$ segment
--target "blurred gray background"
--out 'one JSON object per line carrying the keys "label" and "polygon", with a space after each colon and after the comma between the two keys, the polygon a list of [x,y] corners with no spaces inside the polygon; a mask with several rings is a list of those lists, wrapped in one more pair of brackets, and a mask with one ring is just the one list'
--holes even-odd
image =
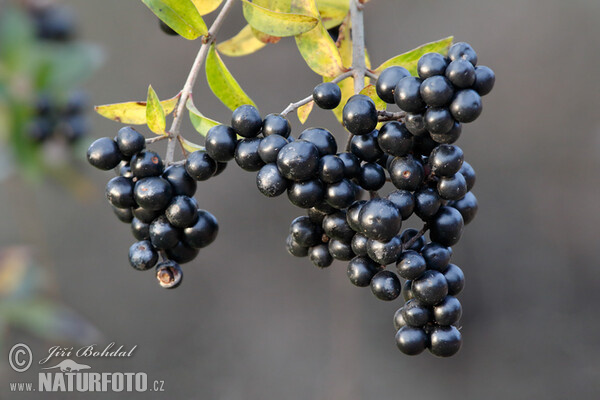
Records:
{"label": "blurred gray background", "polygon": [[[591,0],[420,1],[373,0],[365,8],[367,43],[374,65],[421,44],[450,35],[474,45],[481,63],[494,68],[497,78],[495,90],[484,99],[484,113],[478,121],[465,127],[459,144],[478,173],[475,190],[481,210],[456,247],[453,260],[466,272],[467,286],[462,296],[464,348],[452,359],[438,359],[427,353],[411,358],[395,349],[392,315],[402,302],[384,303],[348,283],[343,262],[322,271],[286,253],[284,243],[290,221],[302,213],[283,199],[266,199],[255,189],[255,176],[232,165],[218,178],[199,185],[197,200],[218,218],[221,230],[217,241],[186,266],[184,285],[174,292],[160,289],[151,273],[140,273],[128,267],[127,250],[133,240],[127,227],[115,219],[101,192],[110,175],[81,165],[98,191],[89,202],[76,201],[60,187],[48,183],[33,190],[35,199],[20,199],[23,193],[0,185],[1,204],[21,204],[0,209],[0,246],[36,239],[54,268],[60,298],[98,327],[104,336],[100,342],[139,346],[132,359],[92,361],[95,371],[145,371],[151,379],[164,379],[166,392],[154,398],[199,399],[440,399],[600,399],[600,268],[598,245],[600,223],[598,177],[590,172],[600,169],[599,64],[600,2]],[[87,86],[94,104],[143,99],[150,83],[163,99],[178,93],[200,44],[163,35],[154,16],[137,0],[69,1],[78,11],[83,38],[104,46],[108,62]],[[223,60],[264,113],[281,111],[290,102],[307,96],[320,79],[306,67],[290,38],[247,57]],[[195,105],[206,115],[226,122],[230,112],[211,95],[202,76],[194,92]],[[330,127],[341,141],[345,134],[329,112],[315,110],[307,124]],[[113,136],[120,125],[93,115],[93,137]],[[226,39],[244,26],[239,6],[218,37]],[[23,228],[19,217],[29,212],[27,201],[35,207],[37,224]],[[5,368],[3,382],[33,379],[37,373],[17,374]],[[9,334],[7,344],[34,339],[16,332]],[[74,393],[71,398],[121,397]],[[38,397],[67,398],[63,393]],[[49,344],[34,345],[43,353]],[[4,382],[3,397],[11,397]],[[196,135],[187,124],[186,136]]]}

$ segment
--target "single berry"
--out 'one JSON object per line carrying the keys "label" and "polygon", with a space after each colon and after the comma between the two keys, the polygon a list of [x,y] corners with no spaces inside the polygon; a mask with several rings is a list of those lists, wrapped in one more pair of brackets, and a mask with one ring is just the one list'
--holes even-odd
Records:
{"label": "single berry", "polygon": [[216,125],[208,130],[205,142],[206,153],[215,161],[226,162],[234,159],[236,147],[238,142],[236,132],[230,127],[226,125]]}
{"label": "single berry", "polygon": [[462,124],[455,121],[453,126],[448,132],[441,134],[430,134],[431,139],[437,143],[442,144],[450,144],[454,143],[459,139],[462,132]]}
{"label": "single berry", "polygon": [[[141,207],[138,207],[131,210],[134,217],[145,223],[149,224],[159,216],[162,214],[162,210],[152,210]],[[135,188],[134,191],[135,193]]]}
{"label": "single berry", "polygon": [[369,162],[375,162],[383,156],[383,152],[379,146],[378,141],[378,137],[379,133],[375,130],[370,133],[359,136],[354,136],[351,141],[351,151],[358,159]]}
{"label": "single berry", "polygon": [[362,208],[367,202],[366,200],[360,200],[353,202],[346,212],[346,219],[349,225],[354,231],[359,232],[361,231],[360,223],[359,214]]}
{"label": "single berry", "polygon": [[425,188],[418,191],[414,193],[415,203],[415,213],[421,220],[426,221],[430,220],[431,218],[435,216],[442,204],[442,200],[436,191],[430,188]]}
{"label": "single berry", "polygon": [[313,143],[317,148],[321,157],[329,154],[330,155],[336,154],[337,150],[337,144],[335,139],[331,133],[327,130],[322,128],[308,128],[302,132],[298,138],[298,140],[304,140],[308,142]]}
{"label": "single berry", "polygon": [[113,206],[113,211],[119,220],[125,223],[130,223],[133,219],[134,218],[133,213],[131,208],[118,208]]}
{"label": "single berry", "polygon": [[467,186],[466,181],[462,174],[457,173],[450,177],[441,177],[438,182],[437,190],[441,198],[447,200],[457,200],[461,199],[466,195],[467,191]]}
{"label": "single berry", "polygon": [[406,77],[400,80],[394,91],[395,103],[404,111],[412,113],[419,113],[425,109],[426,105],[422,98],[420,93],[421,79],[414,77]]}
{"label": "single berry", "polygon": [[[309,209],[307,213],[310,220],[312,222],[320,226],[321,226],[324,219],[329,213],[321,210],[315,207],[313,207]],[[334,212],[335,210],[331,211]]]}
{"label": "single berry", "polygon": [[324,199],[326,203],[333,207],[337,209],[344,209],[348,207],[355,201],[356,197],[355,185],[350,181],[346,179],[341,180],[341,181],[327,185],[324,195]]}
{"label": "single berry", "polygon": [[337,107],[340,103],[342,96],[341,89],[337,84],[330,82],[326,82],[318,85],[314,88],[312,96],[315,103],[319,108],[326,109],[333,109]]}
{"label": "single berry", "polygon": [[414,298],[414,295],[412,291],[412,280],[406,280],[403,286],[402,292],[404,300],[408,301]]}
{"label": "single berry", "polygon": [[391,301],[397,298],[400,294],[402,286],[397,276],[393,272],[386,270],[378,272],[373,277],[370,284],[372,292],[378,299],[386,301]]}
{"label": "single berry", "polygon": [[397,235],[388,241],[380,241],[369,239],[367,245],[367,253],[370,258],[381,265],[388,265],[396,262],[402,251],[402,244]]}
{"label": "single berry", "polygon": [[198,218],[197,203],[187,196],[175,196],[165,211],[165,215],[171,225],[177,228],[185,228],[194,224]]}
{"label": "single berry", "polygon": [[346,211],[338,211],[325,217],[323,221],[322,226],[324,232],[329,238],[336,239],[349,243],[352,239],[355,233],[355,232],[350,226],[347,221],[347,216]]}
{"label": "single berry", "polygon": [[427,305],[423,304],[416,299],[410,299],[403,307],[403,318],[407,325],[415,327],[422,327],[434,319],[431,310]]}
{"label": "single berry", "polygon": [[448,293],[448,287],[447,282],[443,274],[437,271],[427,270],[419,278],[412,281],[411,289],[415,299],[426,305],[434,305],[440,303],[445,298]]}
{"label": "single berry", "polygon": [[453,325],[458,322],[462,314],[462,309],[461,305],[459,301],[456,297],[451,296],[447,296],[442,302],[438,304],[433,307],[433,314],[435,321],[438,325]]}
{"label": "single berry", "polygon": [[296,242],[292,236],[293,235],[288,235],[287,239],[286,240],[286,248],[289,254],[296,257],[304,257],[308,256],[308,252],[309,248],[307,247],[302,246]]}
{"label": "single berry", "polygon": [[257,109],[251,105],[242,105],[235,110],[232,114],[231,127],[241,136],[245,138],[255,138],[260,132],[263,121]]}
{"label": "single berry", "polygon": [[394,90],[400,80],[410,76],[410,72],[405,68],[400,66],[393,66],[385,69],[379,76],[376,83],[376,91],[378,96],[384,101],[389,104],[394,104]]}
{"label": "single berry", "polygon": [[467,191],[471,191],[476,181],[476,175],[475,171],[471,165],[467,162],[463,162],[462,166],[459,172],[462,174],[466,181],[467,185]]}
{"label": "single berry", "polygon": [[461,169],[464,159],[463,151],[457,146],[444,144],[436,147],[432,152],[429,158],[429,162],[432,172],[438,176],[446,177],[450,177],[457,173]]}
{"label": "single berry", "polygon": [[363,205],[359,214],[359,225],[361,228],[361,232],[371,239],[383,241],[388,241],[398,234],[401,227],[402,221],[401,215],[395,205],[388,200],[380,198],[375,198]]}
{"label": "single berry", "polygon": [[398,274],[402,278],[411,280],[419,278],[423,274],[427,268],[426,262],[423,256],[417,252],[413,250],[408,250],[403,252],[399,257],[396,265]]}
{"label": "single berry", "polygon": [[466,123],[472,122],[478,118],[482,111],[482,104],[480,95],[475,91],[471,89],[466,89],[458,92],[449,107],[452,117],[459,122]]}
{"label": "single berry", "polygon": [[415,204],[415,200],[413,195],[410,191],[404,190],[397,190],[390,193],[390,194],[385,198],[394,204],[398,209],[403,220],[407,220],[413,213]]}
{"label": "single berry", "polygon": [[287,190],[288,198],[293,205],[302,208],[311,208],[322,202],[324,198],[324,188],[322,183],[316,179],[300,182],[292,182]]}
{"label": "single berry", "polygon": [[200,249],[208,246],[216,239],[219,228],[217,220],[212,214],[207,211],[198,209],[198,219],[194,225],[184,229],[183,232],[183,242],[190,247]]}
{"label": "single berry", "polygon": [[139,206],[148,210],[162,210],[167,207],[171,200],[173,195],[173,191],[171,186],[168,181],[160,177],[149,177],[138,180],[134,187],[134,195],[135,201]]}
{"label": "single berry", "polygon": [[408,131],[415,136],[423,136],[429,134],[425,126],[424,114],[420,113],[407,113],[405,117],[404,123]]}
{"label": "single berry", "polygon": [[319,161],[318,173],[319,179],[325,183],[335,183],[341,181],[344,177],[344,164],[342,160],[335,155],[326,155],[321,157]]}
{"label": "single berry", "polygon": [[143,222],[136,218],[133,218],[132,222],[131,223],[131,230],[133,235],[136,239],[141,241],[150,239],[149,228],[149,224]]}
{"label": "single berry", "polygon": [[188,246],[181,242],[180,242],[174,247],[166,250],[166,253],[169,259],[176,262],[176,263],[183,264],[190,262],[196,258],[199,252],[199,250]]}
{"label": "single berry", "polygon": [[451,257],[451,253],[449,249],[439,244],[434,242],[430,242],[421,249],[421,253],[427,265],[428,269],[436,270],[442,272],[446,270],[450,261]]}
{"label": "single berry", "polygon": [[120,151],[123,155],[127,157],[131,157],[145,149],[146,145],[144,136],[131,127],[124,127],[119,130],[116,138],[116,142]]}
{"label": "single berry", "polygon": [[394,156],[404,156],[409,153],[412,148],[412,141],[413,135],[408,130],[405,125],[395,121],[384,124],[381,128],[377,137],[377,141],[380,149],[387,154]]}
{"label": "single berry", "polygon": [[147,239],[143,241],[137,242],[132,245],[129,250],[129,261],[131,265],[134,269],[142,271],[151,269],[157,263],[158,259],[158,254],[151,244]]}
{"label": "single berry", "polygon": [[197,187],[197,183],[186,171],[185,167],[181,165],[172,165],[165,169],[162,175],[162,177],[170,183],[172,187],[174,196],[182,195],[186,196],[191,197],[195,194]]}
{"label": "single berry", "polygon": [[291,127],[289,122],[286,117],[278,114],[268,114],[263,121],[262,132],[265,137],[272,135],[277,135],[281,136],[285,138],[289,137],[291,131]]}
{"label": "single berry", "polygon": [[132,207],[136,205],[134,200],[132,180],[119,176],[111,179],[107,184],[105,194],[110,204],[115,207],[122,208]]}
{"label": "single berry", "polygon": [[289,181],[281,175],[275,163],[265,164],[259,171],[256,180],[257,187],[262,194],[268,197],[275,197],[284,193],[287,189],[289,185]]}
{"label": "single berry", "polygon": [[447,67],[447,61],[444,56],[438,53],[427,53],[420,58],[417,64],[417,71],[420,78],[424,80],[430,77],[435,76],[444,75]]}
{"label": "single berry", "polygon": [[154,176],[160,176],[163,172],[164,168],[164,164],[160,156],[156,152],[145,150],[134,155],[131,160],[130,164],[133,175],[137,178],[142,178]]}
{"label": "single berry", "polygon": [[477,63],[477,54],[469,44],[464,42],[460,42],[453,44],[450,48],[448,52],[448,58],[453,61],[459,59],[463,59],[470,62],[474,67]]}
{"label": "single berry", "polygon": [[265,164],[262,160],[258,152],[259,146],[262,139],[255,137],[253,138],[243,139],[238,142],[235,153],[235,162],[243,169],[252,172],[260,170]]}
{"label": "single berry", "polygon": [[454,126],[455,120],[454,122],[453,116],[447,108],[437,107],[439,108],[428,108],[424,115],[425,124],[426,128],[431,134],[436,135],[440,135],[447,134]]}
{"label": "single berry", "polygon": [[442,107],[448,105],[452,100],[454,93],[454,89],[452,83],[446,77],[437,75],[426,79],[421,83],[420,90],[421,97],[426,104],[431,107]]}
{"label": "single berry", "polygon": [[162,262],[157,265],[155,270],[157,279],[161,287],[167,289],[172,289],[177,288],[181,284],[183,276],[183,272],[180,266],[176,262],[171,260],[167,260]]}
{"label": "single berry", "polygon": [[462,344],[462,338],[460,333],[456,327],[452,326],[435,326],[430,335],[430,352],[434,355],[440,357],[449,357],[455,354],[459,351]]}
{"label": "single berry", "polygon": [[365,236],[359,233],[356,233],[352,239],[351,243],[351,247],[354,253],[358,256],[367,256],[368,252],[367,247],[369,239]]}
{"label": "single berry", "polygon": [[451,207],[442,206],[436,216],[432,219],[430,227],[430,234],[431,240],[439,243],[444,246],[451,246],[459,242],[464,226],[464,222],[462,216],[459,211]]}
{"label": "single berry", "polygon": [[342,261],[348,261],[354,258],[355,256],[354,252],[353,252],[350,244],[336,239],[333,239],[328,242],[328,248],[329,252],[334,259]]}
{"label": "single berry", "polygon": [[458,88],[469,88],[474,84],[476,77],[475,69],[473,65],[468,61],[464,59],[456,59],[449,64],[446,70],[445,75],[454,86]]}
{"label": "single berry", "polygon": [[422,248],[425,244],[425,237],[421,236],[415,241],[413,243],[410,247],[406,247],[406,243],[407,243],[411,240],[420,232],[413,228],[409,228],[404,230],[400,236],[400,238],[405,247],[406,250],[412,250],[420,252]]}
{"label": "single berry", "polygon": [[114,168],[122,161],[122,155],[120,152],[116,142],[110,138],[106,137],[95,140],[90,146],[87,151],[87,158],[90,164],[95,167],[102,170],[109,170]]}
{"label": "single berry", "polygon": [[469,224],[475,217],[478,210],[478,204],[477,200],[475,196],[472,192],[468,192],[462,199],[455,201],[448,202],[448,206],[452,207],[458,210],[462,216],[465,225]]}
{"label": "single berry", "polygon": [[312,263],[316,266],[320,268],[325,268],[330,266],[333,262],[333,258],[329,252],[327,244],[320,244],[309,249],[309,258]]}
{"label": "single berry", "polygon": [[354,154],[347,152],[339,153],[338,156],[344,164],[344,173],[346,178],[351,179],[357,176],[359,172],[360,168],[360,161]]}
{"label": "single berry", "polygon": [[277,134],[272,134],[267,136],[260,141],[258,148],[258,153],[263,162],[268,164],[270,163],[274,163],[277,161],[277,157],[281,149],[289,143],[286,138]]}
{"label": "single berry", "polygon": [[428,344],[428,337],[424,330],[416,327],[404,326],[397,331],[395,338],[398,349],[403,353],[407,355],[418,355],[424,351]]}
{"label": "single berry", "polygon": [[407,325],[403,318],[402,313],[403,308],[401,306],[395,313],[393,319],[393,325],[395,330],[397,331],[403,327]]}
{"label": "single berry", "polygon": [[463,290],[465,283],[465,279],[463,271],[459,267],[454,264],[449,264],[443,274],[446,280],[448,287],[448,294],[454,296],[458,294]]}
{"label": "single berry", "polygon": [[352,259],[349,263],[347,269],[347,275],[351,283],[359,287],[366,287],[370,285],[373,278],[381,269],[381,267],[367,257],[358,256]]}
{"label": "single berry", "polygon": [[494,86],[495,82],[495,75],[493,71],[489,67],[485,66],[477,66],[475,69],[475,80],[472,87],[481,97],[491,92]]}
{"label": "single berry", "polygon": [[390,165],[389,172],[391,180],[395,187],[402,190],[414,191],[420,187],[424,177],[424,170],[422,164],[409,154],[408,156],[402,157],[398,157],[393,160]]}
{"label": "single berry", "polygon": [[277,157],[277,165],[282,175],[288,179],[296,181],[304,181],[310,179],[315,176],[318,171],[319,151],[317,147],[312,143],[298,140],[288,144],[281,149]]}
{"label": "single berry", "polygon": [[365,135],[371,133],[376,128],[378,121],[378,115],[376,107],[373,101],[370,98],[366,97],[357,97],[349,99],[343,109],[342,117],[343,119],[343,124],[350,133],[354,135]]}
{"label": "single berry", "polygon": [[322,242],[323,231],[320,225],[318,225],[311,221],[309,217],[305,216],[300,216],[293,220],[290,227],[290,234],[294,241],[301,246],[306,248],[318,245]]}
{"label": "single berry", "polygon": [[357,181],[362,188],[369,191],[376,191],[382,188],[386,182],[386,178],[384,169],[380,165],[373,163],[365,163],[361,168],[360,172],[357,177]]}
{"label": "single berry", "polygon": [[179,241],[179,230],[170,224],[168,220],[165,216],[160,216],[150,224],[149,230],[150,240],[153,246],[158,249],[167,249],[175,247]]}

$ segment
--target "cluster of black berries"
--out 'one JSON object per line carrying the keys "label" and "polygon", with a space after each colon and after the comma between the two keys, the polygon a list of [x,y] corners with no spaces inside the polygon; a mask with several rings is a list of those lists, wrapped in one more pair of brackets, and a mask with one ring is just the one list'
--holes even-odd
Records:
{"label": "cluster of black berries", "polygon": [[[182,271],[179,265],[193,260],[198,254],[200,249],[209,245],[215,240],[218,232],[218,224],[216,218],[208,212],[199,208],[194,196],[197,187],[196,176],[187,172],[194,169],[181,165],[173,165],[166,167],[157,153],[147,150],[145,137],[130,127],[120,129],[115,139],[105,137],[97,140],[88,148],[87,157],[90,164],[102,170],[115,169],[117,176],[111,179],[106,186],[106,196],[119,220],[130,224],[133,235],[138,241],[129,248],[129,260],[132,267],[138,270],[148,270],[155,267],[156,275],[160,285],[165,288],[176,288],[182,281]],[[193,153],[188,159],[188,164],[193,162]],[[158,264],[159,252],[163,260]]]}
{"label": "cluster of black berries", "polygon": [[36,143],[42,143],[52,138],[62,138],[69,143],[75,143],[88,132],[88,123],[85,113],[89,104],[87,96],[84,91],[73,91],[64,104],[58,104],[58,102],[46,95],[39,96],[35,104],[34,115],[28,126],[27,133],[29,139]]}
{"label": "cluster of black berries", "polygon": [[[335,260],[349,261],[346,275],[358,287],[369,287],[378,299],[389,301],[399,298],[403,285],[398,277],[405,279],[404,296],[407,302],[394,316],[398,349],[413,356],[428,348],[434,355],[446,357],[455,354],[463,341],[456,325],[461,315],[461,305],[455,297],[464,287],[464,276],[460,268],[450,263],[451,247],[460,240],[464,226],[474,218],[478,207],[476,198],[470,191],[475,181],[475,171],[464,159],[463,151],[453,144],[461,133],[461,122],[472,122],[481,112],[480,95],[489,93],[494,83],[494,73],[487,67],[475,67],[476,55],[468,44],[458,43],[451,47],[448,58],[432,53],[424,55],[419,62],[420,78],[411,77],[403,67],[392,67],[382,73],[377,83],[377,93],[385,102],[396,102],[406,113],[376,130],[380,115],[370,97],[359,95],[352,96],[343,108],[343,124],[353,135],[349,152],[339,153],[335,139],[327,129],[307,128],[295,139],[290,136],[290,125],[284,115],[270,114],[263,120],[254,106],[243,105],[234,111],[231,126],[220,125],[210,129],[206,139],[206,152],[194,156],[206,160],[225,162],[234,159],[243,170],[257,171],[257,187],[266,197],[276,197],[286,192],[290,203],[307,210],[307,215],[293,219],[286,242],[288,252],[297,257],[308,257],[316,267],[326,268]],[[341,91],[335,83],[323,83],[314,88],[313,99],[320,108],[333,109],[341,102]],[[426,224],[421,232],[410,228],[401,231],[402,223],[414,214]],[[383,198],[376,192],[389,181],[396,189]],[[370,193],[370,200],[360,200],[361,193]],[[396,264],[397,274],[385,267]],[[430,241],[425,240],[425,231],[429,231]],[[210,176],[211,171],[207,169],[203,175]]]}
{"label": "cluster of black berries", "polygon": [[41,40],[56,42],[67,42],[72,40],[76,35],[76,17],[71,7],[47,2],[48,1],[30,1],[27,5],[28,9],[36,30],[36,37]]}

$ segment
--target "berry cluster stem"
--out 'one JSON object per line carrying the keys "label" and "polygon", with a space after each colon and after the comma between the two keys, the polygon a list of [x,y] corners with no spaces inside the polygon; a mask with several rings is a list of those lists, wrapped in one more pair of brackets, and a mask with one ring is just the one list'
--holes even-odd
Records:
{"label": "berry cluster stem", "polygon": [[364,29],[363,6],[360,2],[360,0],[350,0],[350,4],[351,22],[352,26],[351,30],[352,34],[352,67],[354,79],[354,89],[355,93],[359,93],[364,87],[364,78],[367,73],[367,70],[365,58],[365,42]]}
{"label": "berry cluster stem", "polygon": [[195,59],[185,83],[175,112],[173,121],[169,131],[169,141],[165,158],[166,163],[173,162],[175,148],[178,141],[179,133],[181,127],[182,117],[185,111],[186,103],[192,92],[203,63],[213,42],[227,15],[231,10],[236,2],[236,0],[227,0],[209,29],[207,35],[201,39],[203,43]]}
{"label": "berry cluster stem", "polygon": [[403,250],[408,249],[422,236],[428,231],[429,227],[430,226],[426,223],[416,235],[414,236],[403,245]]}

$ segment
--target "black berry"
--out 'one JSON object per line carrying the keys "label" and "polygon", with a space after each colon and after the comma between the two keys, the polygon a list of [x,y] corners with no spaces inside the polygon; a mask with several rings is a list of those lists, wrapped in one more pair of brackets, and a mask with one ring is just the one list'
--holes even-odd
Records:
{"label": "black berry", "polygon": [[193,225],[198,217],[197,206],[196,202],[189,197],[185,196],[175,196],[165,211],[165,215],[171,225],[177,228],[184,228]]}
{"label": "black berry", "polygon": [[388,241],[398,234],[401,227],[402,221],[401,215],[393,203],[388,200],[380,198],[376,198],[369,201],[362,206],[359,215],[359,225],[363,234],[371,239],[383,241]]}
{"label": "black berry", "polygon": [[217,220],[212,214],[204,210],[198,210],[198,219],[194,225],[183,230],[183,242],[190,247],[199,249],[208,246],[216,239],[219,228]]}
{"label": "black berry", "polygon": [[281,136],[285,138],[289,137],[291,131],[291,127],[289,122],[286,117],[278,114],[270,114],[265,117],[263,122],[262,131],[265,137],[272,135],[277,135]]}
{"label": "black berry", "polygon": [[145,149],[146,145],[144,136],[131,127],[124,127],[119,130],[116,138],[116,142],[120,151],[123,155],[127,157],[131,157]]}
{"label": "black berry", "polygon": [[120,152],[116,142],[108,137],[104,137],[96,140],[92,143],[87,151],[87,158],[90,164],[99,169],[104,170],[109,170],[114,168],[122,161],[122,155]]}
{"label": "black berry", "polygon": [[417,113],[423,111],[426,105],[421,97],[420,93],[421,79],[413,77],[406,77],[400,80],[394,91],[395,103],[404,111],[412,113]]}
{"label": "black berry", "polygon": [[129,261],[132,267],[135,269],[143,271],[144,270],[148,270],[155,266],[158,260],[158,254],[149,241],[145,240],[143,241],[137,242],[132,245],[129,250]]}
{"label": "black berry", "polygon": [[406,68],[399,66],[393,66],[385,69],[379,76],[376,83],[376,91],[378,96],[384,101],[389,104],[394,104],[394,90],[400,80],[411,75]]}
{"label": "black berry", "polygon": [[314,88],[312,96],[314,101],[317,106],[323,109],[333,109],[337,107],[340,103],[342,95],[341,90],[337,84],[330,82],[326,82],[318,85]]}
{"label": "black berry", "polygon": [[451,207],[442,206],[436,216],[431,220],[430,233],[431,240],[439,243],[444,246],[451,246],[457,243],[461,237],[464,226],[464,222],[459,211]]}
{"label": "black berry", "polygon": [[275,197],[284,193],[287,189],[289,185],[289,181],[281,175],[275,163],[270,163],[261,168],[257,175],[256,181],[257,187],[262,194],[268,197]]}
{"label": "black berry", "polygon": [[427,264],[423,256],[417,252],[412,250],[407,250],[402,253],[399,257],[398,261],[396,265],[397,267],[398,275],[403,278],[412,280],[420,277],[424,273],[427,268]]}
{"label": "black berry", "polygon": [[354,135],[363,135],[368,134],[375,129],[378,121],[378,117],[377,110],[373,101],[366,96],[350,98],[343,109],[343,124],[350,133]]}
{"label": "black berry", "polygon": [[141,207],[148,210],[161,210],[167,207],[171,200],[173,195],[172,188],[168,181],[160,177],[148,177],[137,181],[134,187],[134,194],[135,202]]}
{"label": "black berry", "polygon": [[235,152],[238,140],[237,139],[236,133],[231,127],[224,125],[218,125],[209,129],[205,142],[206,153],[215,161],[226,162],[231,160],[235,157]]}
{"label": "black berry", "polygon": [[478,118],[482,111],[482,104],[480,95],[475,91],[471,89],[466,89],[458,92],[449,107],[452,117],[459,122],[466,123],[472,122]]}
{"label": "black berry", "polygon": [[235,110],[232,114],[231,126],[239,135],[245,138],[255,138],[260,132],[263,121],[257,109],[251,105],[242,105]]}
{"label": "black berry", "polygon": [[322,128],[310,128],[303,131],[300,135],[298,139],[307,141],[314,144],[317,148],[321,157],[330,154],[335,154],[337,151],[337,144],[335,139],[331,133],[327,130]]}
{"label": "black berry", "polygon": [[160,176],[163,172],[164,168],[164,164],[160,156],[156,153],[152,151],[142,151],[133,156],[131,160],[131,170],[133,174],[136,178],[142,178],[154,176]]}
{"label": "black berry", "polygon": [[390,301],[396,299],[400,294],[402,286],[397,276],[393,272],[386,270],[378,272],[373,277],[370,284],[372,292],[378,299],[386,301]]}
{"label": "black berry", "polygon": [[258,152],[261,139],[256,137],[241,140],[238,142],[235,153],[235,160],[239,167],[250,172],[261,170],[259,169],[266,164],[262,160]]}
{"label": "black berry", "polygon": [[277,159],[277,165],[283,176],[290,180],[301,181],[307,180],[315,176],[318,171],[319,151],[317,147],[312,143],[298,140],[290,143],[283,147],[279,153]]}
{"label": "black berry", "polygon": [[447,67],[447,61],[441,54],[437,53],[427,53],[420,58],[417,64],[417,70],[418,74],[421,79],[426,79],[433,76],[439,75],[443,75]]}

